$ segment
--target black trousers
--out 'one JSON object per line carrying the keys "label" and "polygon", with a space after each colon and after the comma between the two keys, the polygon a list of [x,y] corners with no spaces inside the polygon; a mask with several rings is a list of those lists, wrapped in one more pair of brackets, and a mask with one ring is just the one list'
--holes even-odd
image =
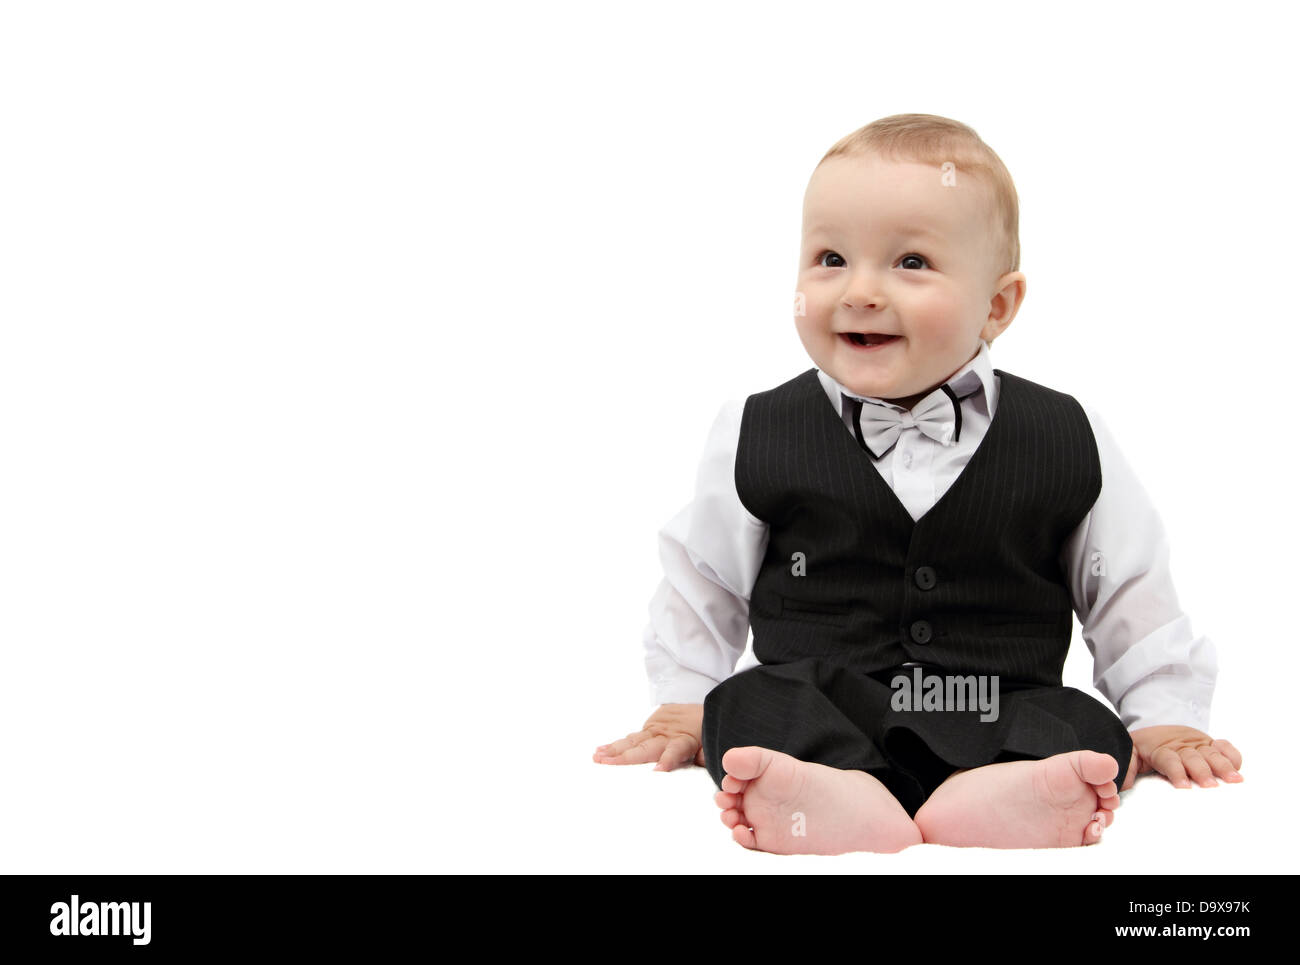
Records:
{"label": "black trousers", "polygon": [[[1121,785],[1130,763],[1132,743],[1126,727],[1109,707],[1074,687],[1049,687],[997,678],[997,719],[981,720],[981,709],[947,704],[941,709],[924,707],[912,667],[901,667],[870,674],[807,658],[793,663],[761,665],[742,672],[717,685],[704,699],[703,746],[708,771],[720,788],[724,773],[720,759],[731,747],[755,745],[780,751],[800,759],[842,769],[864,770],[883,782],[911,817],[945,779],[957,770],[1014,760],[1037,760],[1082,748],[1112,755],[1119,767],[1116,783]],[[946,684],[943,670],[922,667],[923,690]],[[912,707],[896,707],[902,688],[891,686],[901,675],[907,679]],[[992,695],[991,678],[986,678],[986,694]]]}

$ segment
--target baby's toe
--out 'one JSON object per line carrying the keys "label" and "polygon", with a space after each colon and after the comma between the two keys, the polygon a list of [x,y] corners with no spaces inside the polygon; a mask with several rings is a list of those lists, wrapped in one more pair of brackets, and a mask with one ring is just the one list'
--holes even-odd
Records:
{"label": "baby's toe", "polygon": [[748,782],[740,780],[731,776],[730,774],[725,774],[721,783],[722,790],[725,791],[738,794],[743,792]]}
{"label": "baby's toe", "polygon": [[757,844],[754,832],[749,828],[739,823],[732,828],[733,839],[747,849],[757,849]]}
{"label": "baby's toe", "polygon": [[1098,843],[1101,839],[1103,830],[1105,826],[1105,818],[1102,816],[1103,812],[1097,812],[1089,822],[1085,829],[1084,833],[1083,844],[1086,845]]}
{"label": "baby's toe", "polygon": [[740,795],[733,794],[722,791],[717,791],[714,797],[715,803],[720,807],[724,809],[738,808],[742,799]]}
{"label": "baby's toe", "polygon": [[1113,780],[1106,783],[1093,785],[1093,790],[1099,799],[1105,799],[1114,798],[1118,793],[1118,788]]}
{"label": "baby's toe", "polygon": [[725,827],[732,828],[743,824],[744,817],[742,812],[735,808],[731,808],[721,812],[720,818]]}
{"label": "baby's toe", "polygon": [[1076,752],[1075,765],[1077,773],[1084,781],[1095,786],[1104,787],[1108,782],[1113,783],[1118,774],[1118,765],[1114,758],[1107,754],[1087,750]]}

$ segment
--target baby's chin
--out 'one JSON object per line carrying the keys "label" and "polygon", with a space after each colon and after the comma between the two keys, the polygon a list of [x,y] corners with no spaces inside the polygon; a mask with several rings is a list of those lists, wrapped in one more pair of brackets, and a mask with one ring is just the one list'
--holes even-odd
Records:
{"label": "baby's chin", "polygon": [[832,376],[853,395],[865,398],[879,399],[909,408],[933,390],[934,386],[922,386],[918,387],[886,379],[873,381],[860,379],[848,381]]}
{"label": "baby's chin", "polygon": [[905,386],[896,378],[884,374],[874,375],[843,366],[824,369],[837,382],[854,395],[875,398],[888,398],[910,394]]}

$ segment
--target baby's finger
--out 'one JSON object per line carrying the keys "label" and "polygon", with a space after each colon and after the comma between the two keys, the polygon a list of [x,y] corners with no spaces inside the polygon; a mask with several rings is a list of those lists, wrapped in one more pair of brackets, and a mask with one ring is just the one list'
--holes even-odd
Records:
{"label": "baby's finger", "polygon": [[663,737],[651,737],[641,742],[628,748],[620,754],[613,757],[606,757],[601,760],[606,763],[629,764],[639,764],[657,760],[661,756],[665,740]]}
{"label": "baby's finger", "polygon": [[1192,787],[1177,753],[1168,747],[1162,747],[1155,751],[1151,758],[1152,767],[1167,778],[1175,787]]}
{"label": "baby's finger", "polygon": [[623,756],[625,763],[636,764],[658,761],[662,754],[667,739],[661,736],[652,736],[625,752]]}
{"label": "baby's finger", "polygon": [[624,738],[607,745],[602,745],[596,749],[597,755],[607,757],[615,757],[645,740],[652,735],[647,729],[639,732],[633,733]]}
{"label": "baby's finger", "polygon": [[1239,769],[1242,765],[1243,758],[1240,752],[1229,741],[1220,739],[1212,742],[1211,747],[1223,753],[1232,763],[1235,769]]}
{"label": "baby's finger", "polygon": [[1217,782],[1214,777],[1210,766],[1203,756],[1200,748],[1185,747],[1180,750],[1179,756],[1190,778],[1203,787],[1217,787]]}
{"label": "baby's finger", "polygon": [[1123,781],[1121,789],[1126,790],[1132,787],[1139,772],[1140,766],[1139,756],[1135,747],[1132,752],[1124,781]]}
{"label": "baby's finger", "polygon": [[1226,781],[1233,782],[1239,782],[1243,779],[1227,756],[1212,747],[1204,751],[1204,755],[1209,762],[1216,776]]}
{"label": "baby's finger", "polygon": [[689,737],[680,735],[669,740],[655,769],[666,771],[674,769],[679,766],[692,763],[698,748],[696,742]]}

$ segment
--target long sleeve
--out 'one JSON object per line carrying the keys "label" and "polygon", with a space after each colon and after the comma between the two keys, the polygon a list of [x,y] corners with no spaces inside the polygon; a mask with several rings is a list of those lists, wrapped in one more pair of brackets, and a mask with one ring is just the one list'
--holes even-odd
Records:
{"label": "long sleeve", "polygon": [[1217,670],[1215,647],[1207,637],[1194,635],[1189,619],[1180,608],[1170,572],[1168,539],[1157,511],[1099,415],[1085,407],[1098,446],[1103,485],[1097,501],[1067,542],[1061,559],[1085,642],[1094,658],[1094,685],[1115,706],[1125,726],[1131,730],[1154,725],[1184,725],[1208,732],[1209,712]]}
{"label": "long sleeve", "polygon": [[749,597],[767,545],[768,527],[745,509],[736,492],[734,470],[744,399],[726,402],[715,418],[698,468],[694,498],[658,532],[659,558],[665,574],[649,605],[650,620],[642,637],[652,699],[655,703],[700,703],[714,686],[731,675],[747,644]]}

